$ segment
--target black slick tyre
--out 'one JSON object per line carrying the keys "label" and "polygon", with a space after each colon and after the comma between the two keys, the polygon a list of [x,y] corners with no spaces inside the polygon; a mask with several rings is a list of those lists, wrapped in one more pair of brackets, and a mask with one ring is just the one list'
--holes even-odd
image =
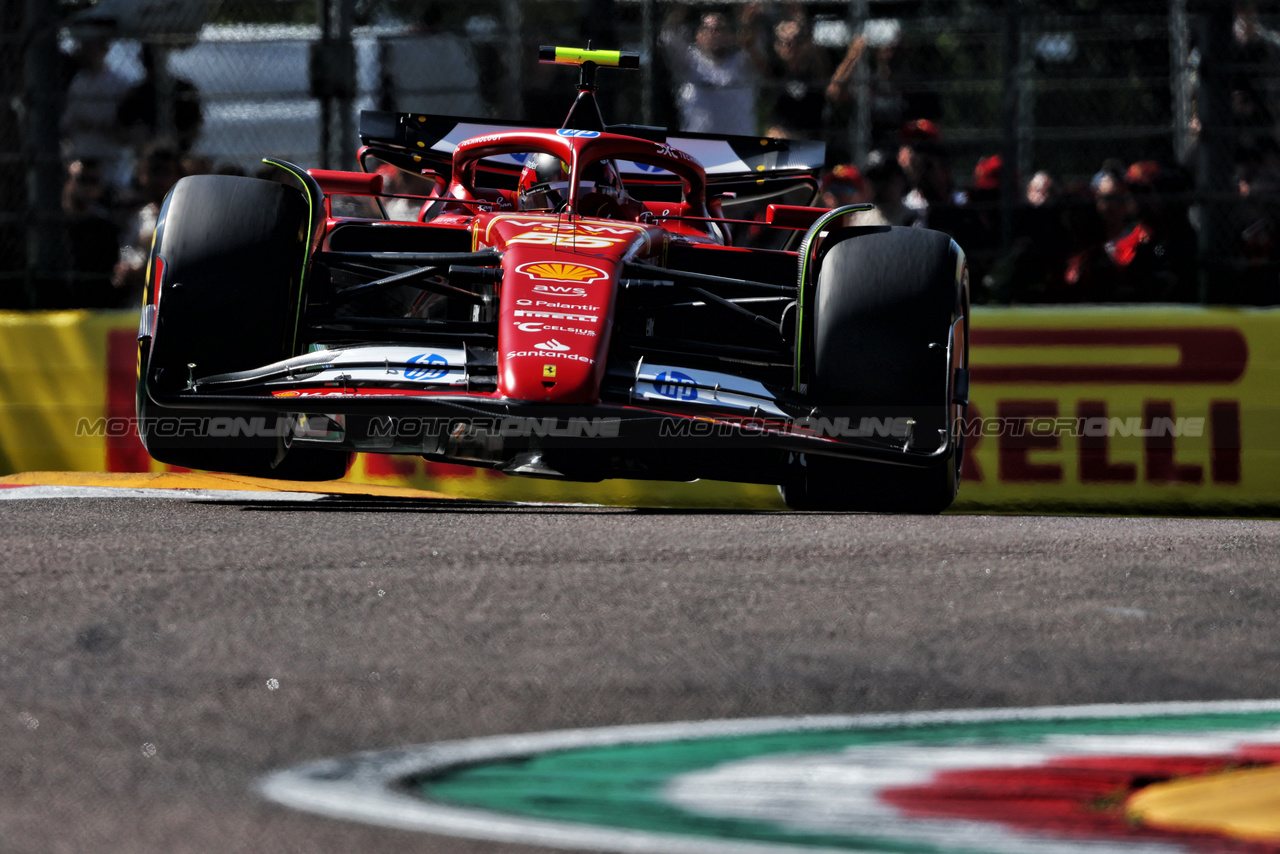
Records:
{"label": "black slick tyre", "polygon": [[[948,364],[948,345],[955,320],[968,315],[968,291],[963,252],[946,234],[922,229],[881,227],[843,229],[828,236],[803,334],[812,336],[801,357],[807,360],[807,396],[823,415],[846,419],[842,423],[893,432],[892,441],[926,453],[936,450],[949,435],[952,451],[925,468],[807,454],[791,456],[781,494],[793,509],[840,510],[935,514],[949,507],[957,492],[961,457]],[[966,335],[958,336],[954,357],[962,368],[967,366]]]}
{"label": "black slick tyre", "polygon": [[298,480],[325,480],[343,476],[349,454],[308,448],[288,449],[286,421],[273,413],[179,408],[159,406],[147,393],[148,384],[161,395],[181,392],[191,375],[198,377],[259,367],[294,355],[309,234],[309,209],[301,192],[282,184],[250,178],[204,175],[184,178],[175,185],[161,210],[151,257],[145,305],[154,307],[152,335],[140,339],[137,411],[144,445],[155,460],[174,466]]}

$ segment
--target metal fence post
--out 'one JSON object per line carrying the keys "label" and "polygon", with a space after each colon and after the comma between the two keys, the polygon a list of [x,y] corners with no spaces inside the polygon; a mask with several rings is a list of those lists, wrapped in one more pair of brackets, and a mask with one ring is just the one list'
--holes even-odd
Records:
{"label": "metal fence post", "polygon": [[27,41],[24,60],[26,109],[24,139],[29,215],[27,227],[27,287],[28,305],[33,308],[50,307],[62,301],[53,289],[66,287],[67,255],[62,244],[63,222],[61,203],[62,173],[59,124],[63,100],[63,87],[51,82],[62,80],[58,44],[58,7],[47,0],[27,0],[25,8]]}
{"label": "metal fence post", "polygon": [[642,64],[642,91],[641,122],[646,125],[654,125],[654,112],[657,99],[657,82],[654,67],[657,61],[658,45],[658,35],[656,23],[656,0],[644,0],[642,8],[642,42],[648,60]]}
{"label": "metal fence post", "polygon": [[1171,91],[1173,103],[1173,125],[1172,132],[1175,154],[1179,161],[1185,161],[1191,150],[1192,142],[1192,129],[1193,73],[1190,63],[1191,43],[1186,0],[1170,0],[1169,15]]}
{"label": "metal fence post", "polygon": [[355,56],[355,48],[352,36],[354,27],[356,0],[337,0],[336,40],[340,46],[339,51],[348,84],[340,88],[337,96],[339,139],[337,162],[340,168],[351,168],[354,162],[353,157],[357,147],[356,130],[354,118],[354,102],[357,70]]}
{"label": "metal fence post", "polygon": [[[350,157],[337,152],[354,150],[355,138],[353,119],[356,67],[352,30],[354,22],[354,0],[321,0],[319,9],[320,41],[312,47],[309,72],[311,94],[320,101],[320,147],[322,168],[332,169],[339,160],[346,160]],[[337,114],[339,143],[334,146],[333,131],[335,110]]]}
{"label": "metal fence post", "polygon": [[[522,119],[525,118],[522,90],[522,57],[517,50],[505,51],[507,78],[507,89],[504,107],[506,115]],[[520,4],[514,0],[504,0],[502,5],[504,23],[509,44],[523,44],[521,37],[523,26]]]}
{"label": "metal fence post", "polygon": [[1016,189],[1017,201],[1021,201],[1021,188],[1031,177],[1035,164],[1036,113],[1035,109],[1037,84],[1034,41],[1041,28],[1039,16],[1029,19],[1023,15],[1020,30],[1017,81],[1018,90],[1017,111],[1017,150],[1015,178],[1018,183]]}
{"label": "metal fence post", "polygon": [[1199,241],[1201,268],[1199,294],[1201,302],[1218,301],[1227,295],[1218,293],[1231,251],[1234,237],[1231,226],[1232,186],[1234,167],[1234,135],[1231,99],[1231,61],[1233,10],[1230,5],[1211,0],[1198,0],[1197,25],[1201,55],[1199,73],[1198,111],[1201,123],[1196,160],[1196,193],[1201,210]]}
{"label": "metal fence post", "polygon": [[1019,88],[1018,74],[1021,64],[1022,42],[1022,10],[1020,0],[1005,0],[1002,45],[1001,138],[1000,203],[1000,247],[1002,253],[1007,253],[1012,245],[1013,215],[1018,196],[1019,132]]}
{"label": "metal fence post", "polygon": [[[865,162],[872,146],[871,97],[871,75],[869,51],[865,49],[854,70],[853,86],[855,101],[855,110],[850,119],[848,134],[849,149],[852,153],[854,162],[860,165]],[[849,18],[851,37],[856,38],[862,33],[869,16],[868,0],[849,0]]]}

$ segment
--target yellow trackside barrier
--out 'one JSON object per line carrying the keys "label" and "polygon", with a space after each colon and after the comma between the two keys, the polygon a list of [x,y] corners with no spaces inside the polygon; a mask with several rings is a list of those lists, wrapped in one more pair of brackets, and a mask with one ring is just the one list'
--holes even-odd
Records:
{"label": "yellow trackside barrier", "polygon": [[[972,320],[972,394],[964,484],[956,510],[1223,513],[1280,513],[1280,309],[1098,307],[977,309]],[[143,452],[133,427],[136,315],[130,312],[59,312],[55,313],[0,313],[0,474],[28,471],[166,471]],[[681,484],[628,481],[576,484],[508,477],[485,470],[429,463],[417,458],[361,455],[347,479],[357,482],[425,488],[467,497],[651,505],[781,508],[773,487],[709,482]]]}
{"label": "yellow trackside barrier", "polygon": [[1280,310],[1161,307],[1099,307],[978,310],[972,319],[972,402],[961,508],[1002,510],[1073,509],[1107,512],[1274,512],[1280,505]]}
{"label": "yellow trackside barrier", "polygon": [[37,470],[104,471],[107,465],[105,437],[93,434],[108,415],[108,338],[121,330],[132,330],[136,336],[137,313],[69,311],[48,313],[0,312],[0,474]]}

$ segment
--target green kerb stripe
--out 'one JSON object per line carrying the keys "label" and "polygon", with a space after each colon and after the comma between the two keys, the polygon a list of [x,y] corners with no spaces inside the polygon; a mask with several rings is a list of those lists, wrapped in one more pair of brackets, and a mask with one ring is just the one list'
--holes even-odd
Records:
{"label": "green kerb stripe", "polygon": [[731,736],[578,749],[457,768],[417,783],[419,794],[435,802],[490,810],[522,817],[733,840],[771,842],[795,846],[931,854],[976,854],[964,849],[881,838],[793,832],[769,823],[697,815],[668,804],[661,795],[673,777],[731,762],[777,754],[835,752],[849,747],[894,744],[939,745],[1028,742],[1055,735],[1116,735],[1258,729],[1280,724],[1280,712],[1239,713],[1157,717],[964,722],[775,733],[745,737]]}

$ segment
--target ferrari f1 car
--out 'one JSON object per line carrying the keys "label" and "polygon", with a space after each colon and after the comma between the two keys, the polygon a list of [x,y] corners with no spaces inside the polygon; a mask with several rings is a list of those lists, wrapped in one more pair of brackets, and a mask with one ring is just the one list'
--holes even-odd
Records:
{"label": "ferrari f1 car", "polygon": [[776,483],[790,507],[933,513],[945,509],[957,494],[968,391],[968,285],[964,253],[947,235],[923,229],[850,226],[850,214],[871,207],[813,208],[824,154],[822,143],[675,133],[658,128],[604,124],[595,96],[598,68],[639,64],[635,54],[542,47],[541,59],[579,66],[578,96],[560,128],[391,112],[362,113],[360,171],[308,170],[277,160],[279,181],[205,175],[181,179],[166,200],[157,225],[139,334],[138,415],[145,446],[155,459],[172,465],[302,480],[340,477],[354,452],[408,454],[535,477],[588,481],[614,478]]}

